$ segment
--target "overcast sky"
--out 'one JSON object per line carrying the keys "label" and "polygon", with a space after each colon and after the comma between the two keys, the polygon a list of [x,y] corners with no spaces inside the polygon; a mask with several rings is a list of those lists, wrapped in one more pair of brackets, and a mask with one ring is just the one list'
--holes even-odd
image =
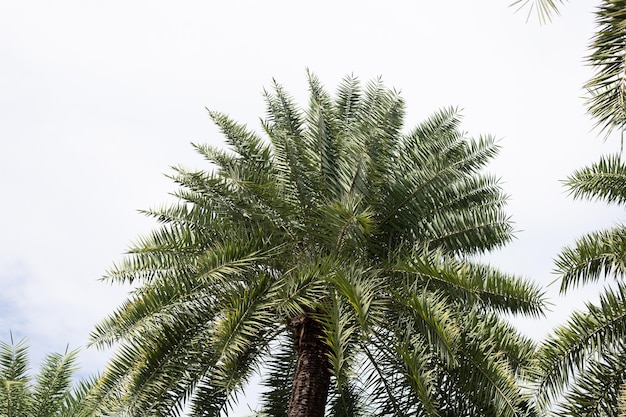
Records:
{"label": "overcast sky", "polygon": [[[544,26],[509,7],[509,0],[403,1],[185,1],[0,1],[0,314],[0,339],[28,337],[36,365],[44,352],[83,347],[93,326],[122,301],[127,290],[97,281],[135,238],[155,225],[136,211],[166,202],[174,186],[164,175],[174,165],[204,167],[202,159],[191,149],[190,142],[220,144],[222,140],[206,115],[204,106],[225,112],[257,131],[265,111],[261,92],[275,78],[303,105],[307,104],[305,68],[310,68],[332,92],[345,74],[354,73],[364,82],[381,75],[387,86],[399,89],[407,104],[406,131],[440,107],[452,105],[463,109],[465,130],[474,135],[490,133],[501,139],[502,150],[489,170],[502,178],[505,191],[511,195],[509,210],[518,230],[516,242],[489,259],[503,269],[534,279],[544,287],[554,279],[552,261],[561,248],[585,232],[612,225],[623,219],[623,210],[598,203],[572,202],[559,182],[575,170],[619,149],[619,138],[602,141],[585,112],[582,86],[592,72],[582,64],[593,29],[593,2],[577,1],[563,5],[561,16]],[[539,340],[596,289],[560,298],[554,286],[547,289],[555,310],[541,321],[517,321],[523,331]],[[101,370],[108,355],[89,349],[80,355],[84,375]]]}

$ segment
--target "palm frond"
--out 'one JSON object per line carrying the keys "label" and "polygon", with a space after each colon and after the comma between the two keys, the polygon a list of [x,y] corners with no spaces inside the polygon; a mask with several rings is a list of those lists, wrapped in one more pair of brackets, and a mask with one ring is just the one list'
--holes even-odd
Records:
{"label": "palm frond", "polygon": [[426,251],[417,249],[409,259],[401,259],[392,267],[392,271],[403,275],[407,282],[417,283],[421,285],[426,285],[450,295],[452,299],[467,305],[478,304],[495,311],[536,316],[542,315],[546,307],[545,296],[537,285],[514,275],[504,273],[491,266],[465,261],[461,261],[445,255],[440,251]]}
{"label": "palm frond", "polygon": [[292,99],[279,84],[274,83],[274,94],[266,91],[265,95],[268,111],[268,118],[264,125],[264,130],[269,137],[273,146],[273,163],[279,174],[279,179],[286,190],[286,195],[296,197],[300,204],[305,210],[312,205],[315,198],[314,187],[308,174],[315,171],[307,157],[308,151],[303,140],[303,126],[302,115],[295,105]]}
{"label": "palm frond", "polygon": [[528,8],[528,20],[531,14],[535,11],[541,23],[549,22],[554,14],[560,14],[558,7],[566,1],[564,0],[516,0],[511,3],[511,6],[518,6],[518,11],[524,8]]}
{"label": "palm frond", "polygon": [[[246,160],[248,167],[254,167],[258,172],[263,173],[268,177],[272,174],[271,165],[271,148],[265,141],[254,133],[249,131],[245,126],[237,123],[225,114],[218,112],[207,110],[212,120],[220,129],[225,138],[226,142],[231,146],[233,151],[242,158]],[[204,154],[204,150],[209,148],[204,145],[194,145],[197,150]]]}
{"label": "palm frond", "polygon": [[359,394],[359,389],[349,380],[346,384],[337,388],[337,384],[331,384],[332,388],[329,397],[327,409],[329,414],[335,417],[356,417],[367,416],[367,408],[364,403],[364,399]]}
{"label": "palm frond", "polygon": [[338,297],[336,293],[331,293],[325,310],[325,314],[321,317],[324,334],[323,339],[329,350],[328,355],[331,371],[336,381],[336,387],[340,389],[348,384],[348,380],[356,359],[354,348],[356,343],[360,338],[359,329],[354,316],[342,298]]}
{"label": "palm frond", "polygon": [[72,382],[72,376],[77,369],[76,362],[78,351],[74,350],[63,355],[56,353],[48,354],[44,361],[40,371],[36,377],[36,384],[33,389],[31,406],[34,411],[32,416],[41,417],[47,417],[56,414],[62,407],[69,395]]}
{"label": "palm frond", "polygon": [[401,336],[397,337],[385,329],[378,329],[377,334],[362,345],[367,360],[363,364],[361,371],[368,401],[375,409],[375,415],[387,416],[436,415],[437,405],[434,397],[435,385],[435,375],[430,366],[432,362],[432,355],[428,350],[424,341],[418,333],[402,332]]}
{"label": "palm frond", "polygon": [[76,363],[78,351],[67,351],[63,354],[51,353],[46,355],[39,371],[34,377],[28,373],[28,345],[25,338],[15,343],[11,334],[11,343],[0,342],[0,416],[7,417],[92,417],[98,415],[108,415],[114,408],[108,408],[108,404],[98,404],[92,388],[95,383],[95,378],[78,381],[74,381],[76,372],[78,368]]}
{"label": "palm frond", "polygon": [[411,331],[418,333],[424,337],[430,349],[435,352],[439,358],[451,366],[456,362],[456,348],[460,330],[453,310],[450,305],[449,300],[443,294],[425,290],[421,287],[416,286],[396,296],[397,302],[404,304],[411,317]]}
{"label": "palm frond", "polygon": [[539,382],[539,403],[543,408],[552,400],[556,399],[570,382],[573,376],[585,367],[591,354],[600,354],[613,346],[619,346],[626,336],[626,287],[619,284],[615,290],[607,289],[602,295],[598,305],[587,303],[585,311],[573,313],[568,322],[555,330],[543,344],[539,351],[539,364],[542,370]]}
{"label": "palm frond", "polygon": [[[212,250],[207,250],[203,255],[189,260],[189,265],[167,264],[159,268],[173,271],[160,279],[148,281],[144,286],[135,290],[134,295],[112,314],[95,327],[91,335],[91,344],[101,347],[110,346],[117,341],[135,335],[140,335],[156,326],[165,325],[177,325],[193,317],[207,319],[214,313],[217,293],[207,293],[206,286],[218,287],[225,295],[236,283],[234,276],[243,279],[249,275],[254,276],[259,262],[276,252],[252,252],[246,247],[251,241],[242,242],[238,245],[231,241],[229,245],[214,244]],[[146,263],[136,258],[123,263],[119,269],[112,272],[116,276],[134,276],[136,271],[143,274],[146,269]],[[150,269],[155,268],[150,264]]]}
{"label": "palm frond", "polygon": [[98,377],[94,376],[77,382],[73,386],[73,388],[69,395],[67,395],[58,413],[58,417],[90,417],[107,414],[113,412],[113,409],[108,409],[106,404],[99,402],[96,393],[95,388],[97,384]]}
{"label": "palm frond", "polygon": [[[459,358],[460,366],[454,369],[451,374],[456,382],[456,386],[468,401],[474,405],[486,415],[509,416],[525,416],[525,398],[521,392],[513,373],[504,354],[496,349],[496,345],[490,345],[478,337],[469,336],[460,351],[464,353]],[[476,390],[471,387],[481,386],[481,390]]]}
{"label": "palm frond", "polygon": [[564,182],[570,193],[575,199],[595,199],[604,201],[610,203],[622,204],[626,203],[626,166],[618,153],[614,155],[604,156],[597,162],[588,167],[576,171]]}
{"label": "palm frond", "polygon": [[[181,407],[193,388],[216,360],[216,354],[207,343],[211,329],[207,329],[204,324],[196,322],[181,326],[153,328],[150,333],[143,334],[141,339],[136,338],[120,347],[99,381],[99,398],[106,402],[114,403],[118,400],[123,406],[123,411],[132,415],[180,415]],[[194,358],[193,362],[188,364],[190,357]]]}
{"label": "palm frond", "polygon": [[11,334],[11,344],[0,341],[0,415],[14,416],[25,416],[31,411],[30,404],[30,392],[28,368],[28,345],[25,338],[15,343]]}
{"label": "palm frond", "polygon": [[588,112],[596,119],[596,126],[608,136],[614,129],[623,133],[626,123],[626,66],[625,62],[626,50],[626,1],[622,0],[602,1],[595,12],[598,27],[592,40],[591,46],[591,53],[587,58],[587,62],[594,70],[594,75],[585,85],[589,95],[587,99]]}
{"label": "palm frond", "polygon": [[336,111],[337,117],[340,123],[341,129],[346,136],[350,133],[361,111],[361,104],[362,92],[360,87],[360,83],[357,77],[352,75],[344,77],[337,90],[335,104],[336,102]]}
{"label": "palm frond", "polygon": [[383,316],[387,308],[387,305],[384,294],[388,287],[382,278],[378,275],[378,271],[365,268],[357,264],[353,263],[346,265],[342,265],[329,274],[324,277],[325,281],[329,283],[334,287],[341,298],[345,300],[350,307],[350,315],[354,316],[354,321],[359,324],[360,331],[365,332],[369,331],[373,327],[378,326],[383,324],[384,320]]}
{"label": "palm frond", "polygon": [[310,217],[312,234],[318,242],[324,243],[331,254],[349,253],[353,256],[367,248],[369,240],[376,231],[375,213],[368,207],[363,205],[362,200],[353,196],[348,196],[344,198],[327,205],[322,206]]}
{"label": "palm frond", "polygon": [[620,408],[620,402],[624,385],[624,375],[626,375],[626,352],[623,346],[619,346],[615,349],[603,350],[601,360],[591,358],[587,366],[577,374],[571,391],[567,393],[557,405],[557,409],[569,415],[582,415],[595,417],[615,415]]}
{"label": "palm frond", "polygon": [[28,354],[28,349],[29,347],[26,339],[22,339],[14,344],[11,334],[11,344],[1,341],[0,342],[0,377],[4,380],[10,380],[14,381],[25,380],[28,376],[29,363]]}
{"label": "palm frond", "polygon": [[574,246],[564,248],[555,261],[555,272],[561,279],[560,292],[564,293],[571,289],[590,282],[595,282],[604,277],[614,277],[620,279],[626,276],[626,227],[620,226],[611,229],[590,233],[578,239]]}
{"label": "palm frond", "polygon": [[292,381],[295,369],[297,357],[293,337],[286,336],[279,339],[276,346],[272,346],[273,354],[269,360],[263,365],[268,377],[263,380],[263,385],[268,389],[261,394],[261,415],[266,415],[274,417],[286,417],[289,400],[291,391]]}
{"label": "palm frond", "polygon": [[272,304],[275,298],[274,293],[275,289],[269,276],[265,274],[260,274],[251,286],[242,286],[239,291],[233,292],[220,311],[220,315],[213,330],[211,342],[219,356],[217,369],[212,379],[221,383],[229,391],[238,388],[241,384],[239,380],[243,375],[236,374],[246,367],[240,367],[240,362],[249,361],[262,351],[269,341],[265,333],[274,333],[274,318]]}
{"label": "palm frond", "polygon": [[477,340],[480,339],[487,345],[491,346],[496,352],[500,352],[506,361],[511,372],[523,382],[528,380],[536,375],[537,371],[535,358],[537,350],[537,345],[532,339],[524,335],[512,325],[496,314],[492,312],[486,312],[479,308],[474,308],[469,311],[464,313],[461,320],[463,328],[470,331]]}
{"label": "palm frond", "polygon": [[346,171],[349,167],[344,164],[343,154],[345,146],[343,142],[344,138],[339,133],[339,121],[335,115],[335,111],[331,97],[324,89],[316,76],[307,72],[310,96],[310,104],[306,113],[307,119],[307,128],[304,134],[304,142],[309,151],[308,158],[315,172],[314,177],[319,183],[315,188],[327,190],[327,198],[335,198],[345,192],[349,186],[345,180],[348,176]]}
{"label": "palm frond", "polygon": [[[436,128],[429,124],[417,130],[407,140],[419,142],[402,153],[397,162],[401,174],[388,179],[388,193],[382,211],[385,215],[381,221],[381,227],[387,227],[406,240],[420,235],[433,242],[433,246],[448,247],[452,250],[471,250],[481,252],[495,248],[510,240],[512,230],[508,217],[501,209],[505,196],[494,187],[491,194],[482,194],[483,199],[465,207],[448,210],[438,210],[449,195],[467,195],[471,192],[467,187],[477,184],[467,181],[468,174],[480,169],[497,153],[498,148],[492,138],[486,137],[473,142],[466,142],[458,132],[444,132],[440,135],[442,139],[435,149],[431,150],[419,145],[420,132]],[[455,126],[454,114],[444,114],[433,117],[431,123],[440,121]]]}

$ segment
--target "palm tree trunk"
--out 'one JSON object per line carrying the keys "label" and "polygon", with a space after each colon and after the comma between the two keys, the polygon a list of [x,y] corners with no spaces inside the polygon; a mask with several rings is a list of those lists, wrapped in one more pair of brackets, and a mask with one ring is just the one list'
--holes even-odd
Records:
{"label": "palm tree trunk", "polygon": [[323,329],[320,324],[306,314],[302,314],[291,321],[290,325],[296,340],[296,346],[298,357],[294,374],[287,416],[292,417],[323,417],[330,384],[330,371],[327,353],[328,349],[321,338]]}

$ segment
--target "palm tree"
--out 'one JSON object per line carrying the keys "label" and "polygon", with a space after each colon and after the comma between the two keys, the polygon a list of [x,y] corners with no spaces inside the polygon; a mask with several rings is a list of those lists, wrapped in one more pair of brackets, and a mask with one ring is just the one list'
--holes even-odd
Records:
{"label": "palm tree", "polygon": [[[626,276],[626,226],[618,225],[610,229],[591,233],[580,238],[573,246],[565,248],[556,260],[556,271],[560,277],[562,294],[578,286],[609,278],[615,279],[615,285],[607,287],[596,304],[588,303],[585,310],[573,314],[567,323],[559,327],[546,340],[539,353],[542,373],[539,382],[540,403],[546,408],[553,400],[557,402],[553,408],[556,414],[578,416],[616,416],[620,408],[626,406],[626,344],[626,287],[622,279]],[[626,203],[626,165],[619,155],[602,157],[598,163],[575,172],[566,183],[575,198],[597,199],[622,205]]]}
{"label": "palm tree", "polygon": [[501,313],[541,315],[544,304],[541,292],[532,284],[479,262],[476,256],[511,240],[511,224],[502,209],[506,200],[495,178],[481,171],[498,150],[491,137],[469,140],[459,130],[459,116],[454,109],[441,110],[407,134],[401,133],[405,105],[397,92],[385,88],[379,79],[362,88],[356,77],[345,77],[333,99],[309,73],[310,102],[307,111],[300,110],[280,85],[265,93],[268,115],[262,126],[268,141],[217,111],[208,113],[227,139],[228,151],[204,145],[193,145],[212,165],[210,170],[193,172],[177,167],[172,179],[180,185],[179,203],[144,212],[161,222],[161,227],[135,244],[126,258],[107,273],[106,281],[133,285],[134,289],[127,301],[97,326],[91,337],[96,346],[121,345],[100,382],[104,398],[118,396],[130,416],[179,415],[186,409],[194,416],[211,416],[226,412],[256,373],[265,384],[260,413],[273,416],[302,416],[419,415],[522,415],[530,410],[525,393],[517,384],[530,370],[534,344],[502,319]]}
{"label": "palm tree", "polygon": [[[588,111],[596,121],[596,127],[609,136],[615,129],[623,135],[626,126],[626,0],[603,0],[595,11],[597,26],[596,32],[593,36],[590,47],[590,53],[587,57],[587,62],[594,70],[594,74],[584,87],[588,91],[587,102]],[[563,0],[515,0],[512,5],[527,6],[531,12],[534,8],[542,21],[549,20],[554,13],[558,13],[558,5],[564,2]]]}
{"label": "palm tree", "polygon": [[95,403],[91,402],[90,391],[93,384],[92,380],[80,382],[74,387],[72,383],[72,378],[76,370],[76,363],[77,351],[67,352],[63,354],[53,353],[47,355],[39,373],[33,379],[29,374],[28,347],[25,338],[14,344],[12,336],[10,344],[0,341],[0,417],[91,417],[96,409]]}

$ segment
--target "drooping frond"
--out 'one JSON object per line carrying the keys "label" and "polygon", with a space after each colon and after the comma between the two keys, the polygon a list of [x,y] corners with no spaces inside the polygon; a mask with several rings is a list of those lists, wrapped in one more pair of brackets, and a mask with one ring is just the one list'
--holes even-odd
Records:
{"label": "drooping frond", "polygon": [[[467,401],[484,415],[510,416],[509,417],[526,415],[524,400],[525,399],[511,370],[505,355],[493,345],[489,345],[481,336],[475,333],[470,333],[466,339],[459,355],[459,366],[452,369],[450,375],[456,386],[464,395]],[[470,387],[480,386],[481,390],[475,390]]]}
{"label": "drooping frond", "polygon": [[[336,386],[339,390],[346,386],[356,360],[355,352],[356,342],[361,338],[359,334],[360,329],[353,313],[344,299],[340,298],[337,294],[332,292],[328,305],[322,320],[324,331],[323,339],[329,350],[328,354],[331,371],[336,381]],[[339,395],[343,395],[340,391]]]}
{"label": "drooping frond", "polygon": [[536,372],[535,356],[537,349],[536,343],[530,338],[524,335],[511,324],[495,313],[482,311],[477,307],[463,314],[463,327],[472,333],[476,337],[483,340],[484,343],[503,355],[507,362],[507,366],[510,371],[517,376],[523,379],[531,378]]}
{"label": "drooping frond", "polygon": [[392,329],[378,329],[370,340],[362,345],[365,358],[360,369],[361,378],[365,387],[364,395],[368,399],[368,403],[376,410],[375,415],[386,416],[437,415],[437,405],[434,398],[435,382],[433,369],[429,366],[432,360],[432,355],[429,351],[424,341],[418,333],[400,332],[395,336],[392,330],[399,330],[395,325]]}
{"label": "drooping frond", "polygon": [[459,302],[465,305],[478,304],[495,311],[536,316],[542,315],[545,308],[544,294],[537,285],[514,275],[504,273],[490,266],[465,261],[461,262],[451,257],[445,256],[439,251],[415,251],[409,261],[404,261],[393,266],[393,272],[402,274],[407,281],[442,291],[451,297],[452,302]]}
{"label": "drooping frond", "polygon": [[329,410],[329,414],[335,417],[351,417],[370,416],[375,414],[368,411],[368,408],[366,403],[367,397],[363,398],[359,395],[359,391],[352,381],[348,381],[343,385],[338,388],[336,384],[331,384],[331,389],[329,395],[327,410]]}
{"label": "drooping frond", "polygon": [[561,279],[561,292],[565,294],[568,290],[590,282],[595,282],[604,277],[612,277],[620,279],[626,276],[626,227],[621,226],[610,229],[591,233],[578,239],[574,246],[564,248],[555,261],[555,272]]}
{"label": "drooping frond", "polygon": [[261,396],[261,415],[266,415],[276,417],[287,417],[287,408],[289,401],[296,360],[296,355],[293,337],[285,336],[277,341],[277,343],[270,348],[274,353],[270,359],[264,365],[265,372],[268,376],[264,379],[263,384],[266,389]]}

